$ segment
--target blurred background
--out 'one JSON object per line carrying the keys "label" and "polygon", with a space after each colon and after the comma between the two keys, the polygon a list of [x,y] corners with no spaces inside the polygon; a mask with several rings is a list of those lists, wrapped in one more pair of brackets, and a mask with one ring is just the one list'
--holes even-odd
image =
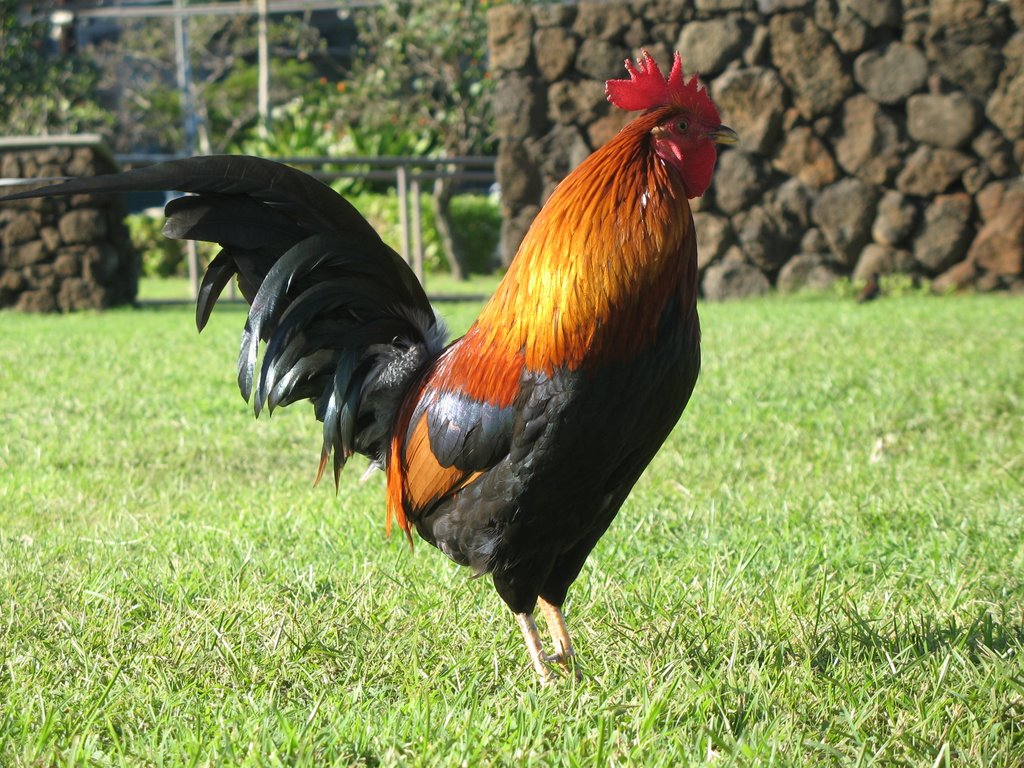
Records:
{"label": "blurred background", "polygon": [[[199,153],[239,152],[278,158],[312,171],[348,195],[424,279],[445,275],[441,290],[506,267],[539,207],[562,178],[629,118],[605,102],[602,81],[619,75],[623,59],[647,48],[664,65],[680,49],[687,71],[699,73],[743,143],[722,153],[712,190],[695,204],[703,297],[713,300],[806,289],[852,296],[916,290],[1024,290],[1024,193],[1020,179],[1024,150],[1024,2],[993,0],[636,0],[628,2],[318,2],[291,0],[210,3],[173,0],[26,3],[3,0],[0,76],[0,133],[7,136],[0,175],[11,179],[82,173],[62,137],[93,137],[116,166],[130,166]],[[131,290],[62,300],[49,269],[69,247],[81,262],[82,226],[51,224],[8,208],[0,212],[8,274],[0,284],[0,304],[41,309],[118,304]],[[146,277],[195,277],[209,255],[159,237],[161,196],[129,197],[128,234]],[[43,150],[47,135],[65,150]],[[25,136],[42,156],[25,155]],[[105,234],[121,231],[115,215]]]}

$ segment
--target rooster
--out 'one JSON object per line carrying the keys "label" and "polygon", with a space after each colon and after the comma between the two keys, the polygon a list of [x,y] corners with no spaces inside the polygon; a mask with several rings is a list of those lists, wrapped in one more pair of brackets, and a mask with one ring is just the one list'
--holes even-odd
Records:
{"label": "rooster", "polygon": [[[702,196],[711,180],[719,145],[737,142],[696,77],[686,78],[677,52],[667,79],[646,50],[636,62],[625,61],[629,78],[606,82],[607,98],[618,108],[641,113],[562,181],[537,216],[503,281],[466,334],[452,343],[411,270],[344,198],[304,173],[264,159],[236,156],[197,157],[106,176],[75,180],[10,197],[159,190],[188,192],[167,205],[164,233],[171,238],[215,241],[222,249],[205,272],[197,302],[197,326],[202,331],[221,291],[233,277],[250,306],[238,362],[238,388],[257,413],[309,398],[324,429],[318,479],[330,464],[335,482],[354,451],[386,473],[387,531],[396,523],[412,544],[412,528],[457,563],[491,576],[497,593],[513,613],[540,681],[550,681],[557,667],[579,674],[561,607],[584,562],[682,413],[695,386],[700,362],[695,231],[687,199]],[[552,653],[546,653],[533,615],[539,605],[553,641]]]}

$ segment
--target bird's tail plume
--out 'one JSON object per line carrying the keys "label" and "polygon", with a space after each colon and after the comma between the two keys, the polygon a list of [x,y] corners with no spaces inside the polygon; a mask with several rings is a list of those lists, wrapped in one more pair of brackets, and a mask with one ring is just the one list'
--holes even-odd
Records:
{"label": "bird's tail plume", "polygon": [[178,160],[128,172],[80,179],[12,195],[4,199],[89,193],[175,190],[192,194],[172,200],[166,207],[166,236],[218,243],[222,248],[206,269],[197,300],[196,323],[202,331],[223,289],[234,277],[250,308],[241,341],[238,364],[238,386],[245,400],[252,401],[256,414],[303,399],[312,399],[324,436],[318,480],[332,455],[335,480],[352,452],[363,453],[382,465],[394,418],[405,391],[442,348],[447,334],[412,271],[347,200],[311,176],[276,162],[245,156],[212,156]]}

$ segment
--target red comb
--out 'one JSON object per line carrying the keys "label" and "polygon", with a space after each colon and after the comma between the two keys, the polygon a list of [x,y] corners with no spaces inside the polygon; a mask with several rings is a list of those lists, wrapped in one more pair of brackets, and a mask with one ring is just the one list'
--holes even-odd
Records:
{"label": "red comb", "polygon": [[606,95],[609,101],[617,107],[629,111],[638,111],[671,104],[683,105],[697,95],[701,89],[695,75],[687,81],[684,77],[681,58],[679,52],[675,52],[671,70],[667,80],[650,54],[644,48],[641,58],[634,64],[629,58],[624,63],[630,76],[629,80],[622,79],[606,81]]}

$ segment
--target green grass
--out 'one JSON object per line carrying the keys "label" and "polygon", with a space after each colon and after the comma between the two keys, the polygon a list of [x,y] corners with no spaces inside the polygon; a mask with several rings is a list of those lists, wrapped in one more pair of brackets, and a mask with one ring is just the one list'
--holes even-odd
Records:
{"label": "green grass", "polygon": [[[383,477],[359,484],[362,462],[346,470],[340,492],[311,485],[319,448],[319,426],[303,406],[255,422],[234,388],[234,362],[243,313],[236,305],[217,312],[200,338],[185,305],[58,317],[0,316],[0,765],[479,765],[801,765],[1020,766],[1024,760],[1024,304],[1018,297],[911,297],[864,304],[798,297],[702,307],[706,362],[692,404],[583,571],[566,607],[587,677],[539,689],[513,622],[486,579],[473,580],[430,546],[383,538]],[[468,303],[442,306],[456,330],[466,328],[479,306]]]}

